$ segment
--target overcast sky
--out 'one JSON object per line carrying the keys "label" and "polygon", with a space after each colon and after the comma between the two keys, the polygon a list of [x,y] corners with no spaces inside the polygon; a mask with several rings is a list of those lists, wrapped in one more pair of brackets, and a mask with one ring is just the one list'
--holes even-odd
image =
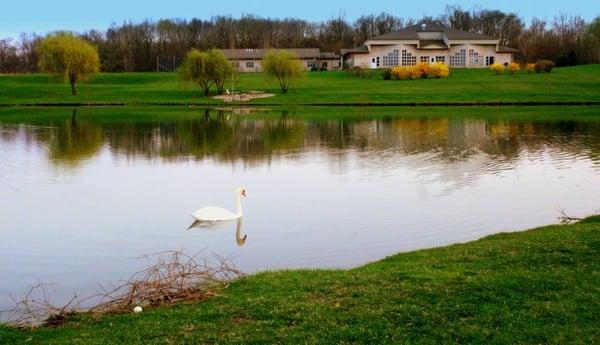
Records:
{"label": "overcast sky", "polygon": [[526,1],[520,0],[496,1],[439,1],[435,0],[406,2],[397,0],[359,1],[352,0],[336,1],[303,0],[299,1],[279,0],[227,0],[221,1],[209,0],[103,0],[99,1],[73,0],[3,0],[0,6],[0,37],[15,37],[22,32],[44,33],[58,29],[80,31],[91,29],[105,29],[113,23],[119,24],[125,21],[139,22],[145,19],[178,18],[190,18],[194,17],[206,19],[216,15],[230,15],[238,17],[244,14],[254,14],[264,17],[295,17],[315,21],[321,21],[336,16],[341,12],[350,21],[363,14],[376,14],[384,11],[397,16],[419,18],[425,15],[436,16],[442,13],[446,4],[457,4],[468,10],[477,4],[484,8],[497,9],[516,12],[527,21],[533,17],[552,19],[557,14],[581,15],[588,21],[600,14],[599,0],[565,0]]}

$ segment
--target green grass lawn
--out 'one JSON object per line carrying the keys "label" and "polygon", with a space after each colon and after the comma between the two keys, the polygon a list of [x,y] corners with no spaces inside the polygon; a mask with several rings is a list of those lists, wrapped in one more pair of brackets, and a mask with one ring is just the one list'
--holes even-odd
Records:
{"label": "green grass lawn", "polygon": [[554,225],[523,232],[493,235],[470,243],[400,254],[351,270],[299,270],[262,273],[239,279],[215,297],[200,303],[175,305],[145,311],[141,314],[111,315],[93,321],[82,315],[60,328],[41,328],[30,331],[0,327],[0,343],[5,344],[349,344],[592,344],[600,342],[600,217],[596,216],[573,225]]}
{"label": "green grass lawn", "polygon": [[[390,104],[462,102],[466,103],[521,102],[600,102],[600,64],[574,67],[557,68],[550,74],[529,74],[525,73],[496,75],[486,69],[455,69],[450,77],[445,79],[428,79],[409,81],[384,81],[378,76],[371,79],[358,79],[343,72],[310,72],[297,85],[296,89],[286,94],[281,94],[274,84],[267,84],[262,74],[241,74],[241,90],[262,90],[275,93],[273,98],[252,101],[251,104],[270,104],[291,105],[314,104]],[[175,73],[104,73],[88,83],[79,85],[79,96],[71,96],[69,84],[52,82],[49,77],[42,75],[0,75],[0,105],[17,105],[47,103],[125,103],[130,105],[143,104],[190,104],[219,104],[223,102],[207,97],[202,97],[199,89],[178,84]]]}

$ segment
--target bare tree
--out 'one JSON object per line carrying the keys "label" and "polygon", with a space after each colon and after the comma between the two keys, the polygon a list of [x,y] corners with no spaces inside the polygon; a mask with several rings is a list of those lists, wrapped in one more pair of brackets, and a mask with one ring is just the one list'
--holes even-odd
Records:
{"label": "bare tree", "polygon": [[[299,48],[318,47],[325,51],[338,51],[342,48],[358,47],[369,39],[420,22],[439,23],[459,30],[476,32],[500,38],[501,44],[521,49],[523,60],[549,59],[559,64],[588,63],[598,61],[596,24],[585,22],[581,17],[557,16],[550,24],[534,18],[527,27],[517,14],[497,10],[475,8],[467,11],[457,6],[447,6],[443,14],[437,17],[424,17],[419,20],[398,17],[387,13],[364,15],[351,22],[341,15],[322,22],[312,22],[295,18],[278,19],[247,15],[237,18],[229,16],[218,16],[208,19],[169,19],[136,23],[126,22],[119,25],[114,24],[104,31],[92,30],[79,35],[98,48],[103,71],[115,72],[122,71],[155,71],[157,56],[173,58],[174,68],[190,49],[208,50],[214,48]],[[13,73],[37,71],[37,57],[35,49],[40,37],[25,34],[16,40],[4,39],[0,45],[0,71]]]}

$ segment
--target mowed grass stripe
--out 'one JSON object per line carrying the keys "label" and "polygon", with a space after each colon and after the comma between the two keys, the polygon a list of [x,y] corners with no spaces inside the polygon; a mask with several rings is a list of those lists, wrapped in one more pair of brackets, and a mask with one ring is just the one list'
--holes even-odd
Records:
{"label": "mowed grass stripe", "polygon": [[[250,101],[246,104],[279,105],[391,105],[444,104],[448,105],[477,104],[600,104],[600,64],[572,67],[556,68],[552,73],[532,74],[522,73],[497,75],[486,69],[453,69],[451,77],[442,79],[424,79],[408,81],[384,81],[377,75],[371,79],[359,79],[342,72],[309,72],[288,94],[282,94],[274,84],[268,84],[262,74],[241,74],[241,91],[258,90],[275,93],[275,97]],[[79,95],[71,97],[68,83],[57,82],[44,75],[0,75],[0,105],[105,104],[150,105],[204,104],[214,105],[222,104],[222,101],[202,96],[198,87],[178,83],[176,73],[103,73],[91,81],[79,85]]]}

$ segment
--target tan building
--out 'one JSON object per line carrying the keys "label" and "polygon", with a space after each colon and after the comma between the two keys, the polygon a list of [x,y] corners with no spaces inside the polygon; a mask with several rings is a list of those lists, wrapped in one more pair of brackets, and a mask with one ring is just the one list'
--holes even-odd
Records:
{"label": "tan building", "polygon": [[[321,53],[318,48],[291,48],[285,50],[294,52],[301,61],[303,68],[308,71],[314,68],[319,69],[323,68],[327,70],[341,69],[340,56],[334,53]],[[258,72],[262,71],[262,60],[264,56],[271,49],[223,49],[221,50],[233,65],[241,72]]]}
{"label": "tan building", "polygon": [[379,36],[366,41],[363,46],[353,49],[342,49],[341,55],[344,66],[350,68],[354,67],[371,68],[385,68],[395,66],[407,66],[414,65],[419,62],[443,62],[454,68],[474,68],[485,67],[495,63],[507,64],[513,61],[513,55],[518,51],[512,48],[501,46],[498,39],[477,33],[466,32],[432,24],[422,24],[408,27],[404,29]]}

